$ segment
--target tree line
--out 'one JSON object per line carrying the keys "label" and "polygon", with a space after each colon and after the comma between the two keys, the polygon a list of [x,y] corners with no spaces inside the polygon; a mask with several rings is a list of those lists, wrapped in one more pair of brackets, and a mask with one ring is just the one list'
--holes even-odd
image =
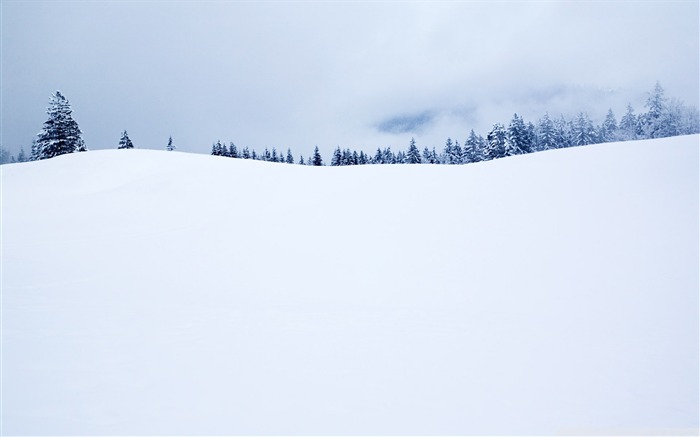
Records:
{"label": "tree line", "polygon": [[[657,81],[645,104],[646,112],[636,114],[630,103],[619,122],[610,108],[601,124],[595,125],[586,113],[581,112],[572,120],[566,120],[563,115],[552,119],[546,112],[536,123],[526,122],[516,113],[508,124],[495,123],[485,137],[475,133],[473,128],[463,143],[448,137],[442,150],[425,147],[421,151],[412,137],[406,150],[392,151],[391,147],[379,148],[372,154],[346,148],[336,147],[329,162],[331,166],[378,164],[464,164],[553,149],[608,142],[658,138],[700,133],[700,114],[696,107],[688,107],[676,99],[667,98],[661,85]],[[80,129],[72,116],[72,110],[68,100],[57,90],[49,99],[48,119],[34,141],[28,156],[22,147],[15,158],[6,149],[0,148],[0,163],[17,162],[46,159],[68,153],[87,151]],[[289,148],[284,153],[273,147],[260,153],[249,147],[238,148],[232,141],[227,145],[219,140],[212,145],[211,155],[300,165],[323,166],[324,162],[317,146],[307,160],[301,155],[297,161]],[[117,145],[117,149],[133,149],[134,145],[125,129]],[[171,151],[176,149],[171,136],[165,149]]]}

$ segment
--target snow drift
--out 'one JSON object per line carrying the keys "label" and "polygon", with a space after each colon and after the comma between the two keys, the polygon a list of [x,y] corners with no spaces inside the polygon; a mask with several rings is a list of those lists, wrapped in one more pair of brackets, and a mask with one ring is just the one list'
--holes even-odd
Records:
{"label": "snow drift", "polygon": [[699,426],[698,335],[698,135],[659,140],[606,144],[541,153],[464,166],[396,165],[349,167],[309,167],[149,150],[97,151],[2,167],[2,433],[7,434],[172,434],[421,434],[694,433]]}

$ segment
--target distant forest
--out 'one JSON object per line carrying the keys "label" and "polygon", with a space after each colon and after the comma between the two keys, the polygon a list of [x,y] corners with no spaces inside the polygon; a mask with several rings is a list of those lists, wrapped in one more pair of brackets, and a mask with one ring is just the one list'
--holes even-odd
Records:
{"label": "distant forest", "polygon": [[[515,114],[507,126],[496,122],[485,137],[471,130],[468,136],[461,144],[457,139],[447,138],[442,150],[425,147],[421,150],[412,137],[406,150],[392,151],[390,147],[379,148],[372,154],[350,149],[336,147],[328,164],[333,166],[381,164],[465,164],[548,150],[608,142],[658,138],[700,133],[700,114],[697,108],[687,106],[678,100],[667,98],[661,85],[657,82],[644,104],[647,112],[636,114],[630,103],[619,122],[610,108],[600,125],[594,124],[586,113],[579,113],[574,120],[567,120],[563,115],[553,119],[546,113],[534,124]],[[0,164],[45,159],[67,153],[87,151],[78,125],[72,118],[72,109],[63,95],[58,91],[50,98],[48,112],[49,118],[33,143],[29,156],[22,147],[16,157],[0,146]],[[295,158],[290,148],[285,153],[278,152],[276,148],[266,148],[260,153],[248,147],[239,148],[232,142],[227,145],[218,140],[212,145],[211,154],[224,157],[316,166],[326,165],[317,146],[311,156]],[[135,148],[127,132],[123,130],[117,149]],[[176,149],[171,136],[165,149],[171,151]]]}

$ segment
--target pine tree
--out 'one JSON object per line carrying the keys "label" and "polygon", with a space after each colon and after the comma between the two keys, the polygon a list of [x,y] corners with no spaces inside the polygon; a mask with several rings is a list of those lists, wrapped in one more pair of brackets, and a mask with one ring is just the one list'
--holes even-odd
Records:
{"label": "pine tree", "polygon": [[474,132],[473,128],[469,133],[469,137],[464,143],[464,148],[462,151],[462,161],[466,164],[473,162],[478,162],[483,160],[482,152],[483,142],[483,138],[481,138]]}
{"label": "pine tree", "polygon": [[484,153],[485,160],[490,160],[500,158],[505,156],[505,146],[507,134],[504,126],[500,123],[495,123],[492,129],[487,136],[487,141]]}
{"label": "pine tree", "polygon": [[72,109],[67,99],[57,90],[54,95],[50,98],[47,111],[49,118],[44,124],[42,131],[37,135],[36,150],[36,159],[47,159],[64,154],[87,150],[82,139],[82,133],[77,123],[72,117]]}
{"label": "pine tree", "polygon": [[367,155],[363,152],[365,151],[360,151],[360,153],[358,159],[358,164],[360,165],[364,165],[368,164],[369,160]]}
{"label": "pine tree", "polygon": [[381,148],[377,148],[375,155],[372,160],[372,164],[383,164],[383,155],[381,150],[379,149]]}
{"label": "pine tree", "polygon": [[616,118],[611,108],[609,110],[603,123],[600,130],[600,140],[603,142],[611,142],[616,140],[618,135],[618,128]]}
{"label": "pine tree", "polygon": [[333,153],[330,165],[333,166],[340,166],[342,162],[342,154],[339,146],[337,146]]}
{"label": "pine tree", "polygon": [[239,156],[240,156],[236,146],[233,142],[230,142],[229,152],[229,156],[233,158],[239,158]]}
{"label": "pine tree", "polygon": [[642,116],[641,127],[646,138],[659,138],[668,136],[665,130],[668,113],[667,100],[664,95],[664,91],[659,82],[657,81],[654,88],[650,93],[645,105],[648,109],[648,112]]}
{"label": "pine tree", "polygon": [[319,151],[318,146],[316,146],[314,150],[314,152],[312,160],[312,165],[315,166],[321,166],[323,165],[323,161]]}
{"label": "pine tree", "polygon": [[531,152],[531,147],[528,140],[527,128],[522,118],[515,113],[508,128],[505,143],[505,156],[517,155]]}
{"label": "pine tree", "polygon": [[390,146],[387,146],[382,153],[382,163],[387,164],[395,164],[396,162],[396,157],[391,150]]}
{"label": "pine tree", "polygon": [[11,155],[9,151],[10,150],[5,149],[4,147],[0,146],[0,164],[4,164],[12,162],[11,161]]}
{"label": "pine tree", "polygon": [[451,164],[451,158],[453,154],[452,147],[453,149],[453,144],[451,138],[448,137],[445,144],[442,155],[440,157],[440,162],[444,164]]}
{"label": "pine tree", "polygon": [[461,164],[463,163],[462,158],[463,153],[462,148],[457,140],[455,140],[453,146],[451,150],[451,153],[449,158],[450,164]]}
{"label": "pine tree", "polygon": [[592,123],[586,114],[580,112],[574,124],[573,134],[574,146],[581,146],[596,143],[596,133]]}
{"label": "pine tree", "polygon": [[303,155],[300,155],[300,159],[298,163],[300,165],[305,165],[305,163]]}
{"label": "pine tree", "polygon": [[406,155],[406,163],[411,164],[417,164],[421,163],[421,159],[420,152],[416,145],[415,139],[412,138],[409,145],[408,151]]}
{"label": "pine tree", "polygon": [[25,162],[28,160],[25,152],[23,147],[20,147],[20,150],[17,157],[17,162]]}
{"label": "pine tree", "polygon": [[572,138],[572,124],[565,119],[562,114],[559,119],[554,120],[555,134],[555,143],[557,148],[564,148],[571,147],[573,143]]}
{"label": "pine tree", "polygon": [[637,139],[637,118],[631,105],[628,103],[625,114],[620,121],[619,128],[620,133],[623,140],[633,140]]}
{"label": "pine tree", "polygon": [[174,151],[176,148],[174,144],[173,143],[172,137],[170,135],[166,149],[168,151]]}
{"label": "pine tree", "polygon": [[132,142],[130,139],[126,130],[125,129],[122,133],[117,149],[133,149],[134,147]]}
{"label": "pine tree", "polygon": [[291,164],[295,163],[294,162],[294,159],[290,148],[288,148],[286,156],[286,163]]}

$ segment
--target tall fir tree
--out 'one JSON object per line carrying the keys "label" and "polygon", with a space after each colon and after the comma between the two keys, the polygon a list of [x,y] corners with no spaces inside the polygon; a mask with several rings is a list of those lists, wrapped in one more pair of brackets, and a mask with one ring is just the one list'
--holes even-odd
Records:
{"label": "tall fir tree", "polygon": [[72,117],[72,110],[69,102],[58,90],[50,99],[47,111],[49,118],[44,124],[42,131],[37,135],[35,159],[39,160],[50,158],[64,154],[87,150],[82,139],[82,133],[77,123]]}

